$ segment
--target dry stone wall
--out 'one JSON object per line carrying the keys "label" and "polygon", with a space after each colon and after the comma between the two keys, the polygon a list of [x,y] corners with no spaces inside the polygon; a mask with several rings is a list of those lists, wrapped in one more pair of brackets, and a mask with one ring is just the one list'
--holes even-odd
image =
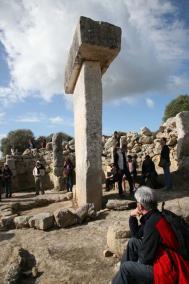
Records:
{"label": "dry stone wall", "polygon": [[[163,124],[160,126],[158,131],[152,132],[149,128],[145,127],[139,133],[135,132],[117,132],[120,136],[120,143],[122,146],[127,145],[127,153],[135,157],[138,165],[138,170],[140,171],[143,160],[146,155],[150,155],[152,158],[156,166],[156,170],[161,173],[162,169],[158,167],[159,159],[161,148],[159,143],[161,138],[165,137],[170,148],[171,170],[174,171],[178,169],[187,169],[189,165],[189,112],[181,112],[176,117],[170,118]],[[57,185],[56,180],[58,176],[61,177],[62,184],[60,189],[65,188],[63,176],[63,159],[65,159],[68,155],[75,164],[75,142],[73,138],[70,142],[60,141],[57,135],[55,136],[54,142],[47,143],[46,149],[33,150],[32,152],[28,149],[21,155],[13,156],[9,155],[6,157],[6,161],[13,172],[13,184],[14,190],[26,190],[34,188],[34,179],[32,173],[36,160],[40,160],[46,168],[46,174],[44,180],[45,188],[56,188]],[[113,149],[115,146],[115,140],[113,136],[102,136],[102,143],[103,150],[102,155],[102,165],[104,172],[109,171],[109,166],[113,159]],[[58,140],[58,144],[54,143]]]}

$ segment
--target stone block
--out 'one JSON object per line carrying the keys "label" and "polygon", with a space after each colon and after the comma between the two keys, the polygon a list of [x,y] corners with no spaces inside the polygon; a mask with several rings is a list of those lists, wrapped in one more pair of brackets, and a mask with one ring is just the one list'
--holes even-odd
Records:
{"label": "stone block", "polygon": [[46,230],[52,228],[54,225],[54,218],[53,214],[49,213],[42,213],[38,214],[34,216],[29,219],[29,226],[32,228],[34,228],[42,230]]}
{"label": "stone block", "polygon": [[77,217],[77,221],[79,224],[83,223],[83,221],[87,218],[88,214],[88,204],[84,205],[78,208],[75,213]]}
{"label": "stone block", "polygon": [[73,225],[77,224],[77,216],[68,209],[59,209],[54,212],[54,214],[55,220],[58,227],[62,227],[63,228],[69,227]]}
{"label": "stone block", "polygon": [[71,47],[69,52],[69,56],[67,64],[65,71],[65,93],[73,93],[78,76],[83,62],[86,61],[96,61],[100,62],[101,69],[102,75],[106,71],[110,64],[120,51],[121,45],[121,28],[105,22],[95,21],[91,19],[84,17],[80,17],[80,19],[76,29]]}
{"label": "stone block", "polygon": [[136,203],[135,201],[127,200],[119,200],[113,199],[111,200],[110,198],[106,204],[106,208],[114,210],[128,210],[136,207]]}
{"label": "stone block", "polygon": [[16,229],[28,228],[29,226],[29,219],[33,216],[28,216],[24,215],[26,216],[18,216],[14,218],[14,221]]}
{"label": "stone block", "polygon": [[122,256],[123,253],[126,248],[128,240],[130,237],[130,231],[126,222],[122,222],[124,223],[119,223],[111,226],[108,228],[107,237],[107,244],[110,251],[114,253],[118,256]]}

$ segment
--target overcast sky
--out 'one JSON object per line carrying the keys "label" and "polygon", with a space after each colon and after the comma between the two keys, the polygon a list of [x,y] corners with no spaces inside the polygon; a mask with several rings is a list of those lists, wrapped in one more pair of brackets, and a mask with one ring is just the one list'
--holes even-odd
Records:
{"label": "overcast sky", "polygon": [[49,134],[53,132],[62,131],[72,134],[74,133],[73,122],[72,95],[64,95],[64,70],[75,27],[81,15],[97,20],[109,22],[122,27],[122,50],[103,77],[103,133],[109,134],[116,130],[128,130],[139,131],[141,127],[147,126],[153,130],[157,129],[160,124],[166,104],[180,94],[189,94],[189,7],[189,0],[116,0],[25,0],[0,0],[0,134],[0,138],[7,134],[10,130],[21,128],[30,128],[36,136]]}

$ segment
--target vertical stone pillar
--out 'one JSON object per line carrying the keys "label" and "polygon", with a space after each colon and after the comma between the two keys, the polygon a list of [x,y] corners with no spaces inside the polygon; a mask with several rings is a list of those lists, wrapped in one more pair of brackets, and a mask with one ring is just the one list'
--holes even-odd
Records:
{"label": "vertical stone pillar", "polygon": [[110,64],[120,51],[121,43],[121,29],[108,23],[95,21],[81,16],[75,32],[67,63],[65,74],[65,93],[74,94],[74,111],[75,133],[76,168],[76,195],[79,206],[88,203],[93,203],[98,211],[101,207],[102,185],[102,163],[101,159],[102,143],[102,86],[101,79],[102,75],[107,69]]}
{"label": "vertical stone pillar", "polygon": [[102,130],[102,95],[101,74],[101,70],[99,62],[85,61],[82,66],[74,91],[74,114],[75,136],[76,166],[76,194],[79,204],[94,203],[96,208],[101,208],[102,184],[102,164],[101,160],[102,144],[101,140]]}
{"label": "vertical stone pillar", "polygon": [[54,176],[53,179],[54,185],[54,189],[57,191],[59,191],[63,189],[63,154],[62,141],[62,137],[61,133],[57,133],[53,135],[52,140],[53,158],[53,172]]}

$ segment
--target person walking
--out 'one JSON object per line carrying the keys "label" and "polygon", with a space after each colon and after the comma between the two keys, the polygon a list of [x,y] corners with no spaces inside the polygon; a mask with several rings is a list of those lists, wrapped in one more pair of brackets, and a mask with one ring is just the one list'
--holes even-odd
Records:
{"label": "person walking", "polygon": [[5,189],[6,197],[7,198],[11,198],[12,194],[12,172],[9,167],[8,164],[4,164],[4,167],[2,173],[3,180]]}
{"label": "person walking", "polygon": [[164,173],[164,177],[165,189],[168,190],[172,189],[172,180],[170,170],[170,152],[169,148],[166,144],[166,139],[164,136],[160,141],[161,146],[161,150],[159,166],[163,168]]}
{"label": "person walking", "polygon": [[37,161],[35,166],[33,170],[33,174],[35,181],[36,191],[36,195],[40,195],[39,194],[40,191],[42,195],[43,194],[45,193],[43,186],[43,177],[45,174],[45,170],[43,166],[40,161]]}

